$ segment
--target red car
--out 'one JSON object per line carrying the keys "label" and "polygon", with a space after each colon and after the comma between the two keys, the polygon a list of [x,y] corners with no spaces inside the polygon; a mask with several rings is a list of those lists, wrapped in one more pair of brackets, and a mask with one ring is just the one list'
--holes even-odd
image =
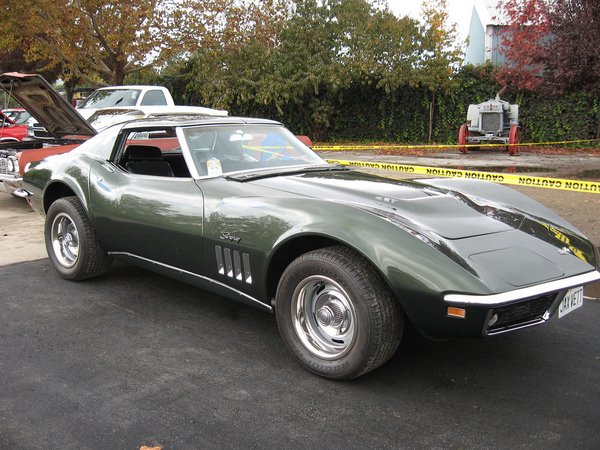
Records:
{"label": "red car", "polygon": [[27,136],[26,127],[26,121],[29,116],[27,113],[24,124],[14,120],[17,116],[10,114],[6,114],[10,110],[3,110],[0,114],[0,143],[19,142],[23,140],[23,138]]}

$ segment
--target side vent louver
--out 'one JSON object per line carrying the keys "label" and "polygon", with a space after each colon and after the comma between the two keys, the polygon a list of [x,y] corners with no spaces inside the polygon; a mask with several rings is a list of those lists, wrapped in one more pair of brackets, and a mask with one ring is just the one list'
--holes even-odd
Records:
{"label": "side vent louver", "polygon": [[252,277],[250,263],[250,258],[248,253],[242,252],[225,247],[221,247],[220,245],[215,245],[215,251],[218,273],[252,285]]}

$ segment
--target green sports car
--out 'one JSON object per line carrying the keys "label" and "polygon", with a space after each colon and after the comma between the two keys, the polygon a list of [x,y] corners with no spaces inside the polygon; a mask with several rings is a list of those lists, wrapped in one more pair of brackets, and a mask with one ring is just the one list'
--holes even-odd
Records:
{"label": "green sports car", "polygon": [[46,217],[45,236],[49,258],[61,277],[78,281],[105,274],[113,259],[122,260],[275,313],[283,340],[304,368],[333,379],[352,379],[380,366],[395,353],[408,320],[427,337],[488,336],[542,323],[554,316],[562,317],[583,304],[583,285],[600,280],[598,250],[572,226],[546,208],[509,188],[481,181],[452,179],[396,180],[363,173],[326,162],[278,122],[256,119],[208,116],[191,120],[141,120],[118,124],[93,137],[70,152],[34,163],[26,170],[23,183],[31,206]]}

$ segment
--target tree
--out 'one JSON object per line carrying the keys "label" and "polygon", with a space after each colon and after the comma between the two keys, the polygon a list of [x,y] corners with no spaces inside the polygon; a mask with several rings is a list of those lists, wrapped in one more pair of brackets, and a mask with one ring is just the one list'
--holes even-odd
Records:
{"label": "tree", "polygon": [[429,134],[428,141],[431,141],[433,132],[433,121],[435,109],[435,100],[436,92],[442,91],[449,92],[454,83],[453,75],[458,68],[461,57],[461,50],[454,45],[457,40],[456,24],[449,24],[446,0],[428,0],[423,3],[423,14],[425,21],[422,31],[422,42],[423,50],[419,65],[419,82],[421,86],[428,88],[430,94],[429,117]]}
{"label": "tree", "polygon": [[39,73],[52,84],[57,78],[61,70],[57,69],[48,71],[42,69],[48,65],[48,61],[37,61],[29,62],[26,60],[22,50],[18,48],[17,49],[0,54],[0,73],[15,71],[19,71],[23,73],[33,73],[31,72]]}
{"label": "tree", "polygon": [[544,67],[545,51],[544,42],[548,40],[551,32],[548,17],[547,5],[545,0],[506,0],[499,4],[499,10],[505,19],[507,24],[500,33],[503,47],[501,51],[506,57],[508,62],[505,66],[500,68],[497,73],[498,85],[511,85],[519,89],[535,90],[539,85],[541,81],[540,75]]}
{"label": "tree", "polygon": [[544,58],[544,75],[546,87],[557,93],[582,91],[592,95],[600,95],[600,3],[596,0],[556,0],[550,6],[548,17],[552,37],[551,41],[545,42],[546,58]]}
{"label": "tree", "polygon": [[151,66],[159,67],[175,55],[195,50],[199,47],[213,45],[217,42],[224,46],[231,46],[237,44],[237,37],[245,33],[250,28],[269,17],[281,15],[285,10],[286,0],[271,0],[258,3],[249,0],[232,3],[226,0],[131,0],[118,2],[113,0],[21,0],[3,8],[0,22],[2,29],[11,31],[0,36],[0,45],[12,51],[19,44],[29,61],[42,60],[49,61],[48,67],[61,65],[67,74],[98,85],[122,84],[125,76]]}
{"label": "tree", "polygon": [[270,50],[268,60],[263,61],[262,77],[253,77],[250,84],[257,102],[276,105],[280,109],[285,105],[294,105],[310,124],[316,141],[325,141],[333,117],[344,103],[347,92],[354,83],[374,84],[379,88],[391,91],[401,85],[412,83],[414,70],[419,55],[418,24],[408,17],[398,19],[382,5],[362,0],[297,0],[291,17],[286,23],[280,34],[279,42]]}
{"label": "tree", "polygon": [[[509,63],[499,71],[498,79],[502,83],[510,83],[521,89],[539,89],[546,94],[559,95],[570,93],[584,92],[592,96],[600,96],[600,2],[595,0],[505,0],[501,7],[509,22],[502,38]],[[600,138],[600,122],[596,136]]]}

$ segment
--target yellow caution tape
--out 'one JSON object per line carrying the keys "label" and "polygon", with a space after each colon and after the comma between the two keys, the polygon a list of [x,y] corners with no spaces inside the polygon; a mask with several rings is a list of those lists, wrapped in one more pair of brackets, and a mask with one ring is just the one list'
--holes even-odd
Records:
{"label": "yellow caution tape", "polygon": [[448,177],[483,180],[499,183],[572,191],[594,193],[600,194],[600,182],[579,181],[564,179],[558,179],[520,175],[507,174],[487,172],[482,172],[445,168],[438,168],[422,166],[402,165],[376,162],[356,161],[349,161],[329,160],[328,158],[327,162],[369,168],[395,171],[413,174],[420,174],[438,177]]}
{"label": "yellow caution tape", "polygon": [[[324,145],[317,145],[310,147],[314,150],[319,151],[337,151],[366,150],[380,150],[403,149],[420,149],[424,150],[428,149],[451,148],[468,148],[472,147],[476,148],[489,147],[506,147],[508,144],[498,143],[496,144],[465,144],[461,145],[455,144],[427,144],[413,145],[393,144],[371,145],[334,145],[330,146]],[[537,143],[525,143],[511,144],[511,146],[516,146],[520,147],[529,146],[546,146],[583,143],[600,142],[600,139],[592,139],[588,140],[580,140],[564,141]]]}

